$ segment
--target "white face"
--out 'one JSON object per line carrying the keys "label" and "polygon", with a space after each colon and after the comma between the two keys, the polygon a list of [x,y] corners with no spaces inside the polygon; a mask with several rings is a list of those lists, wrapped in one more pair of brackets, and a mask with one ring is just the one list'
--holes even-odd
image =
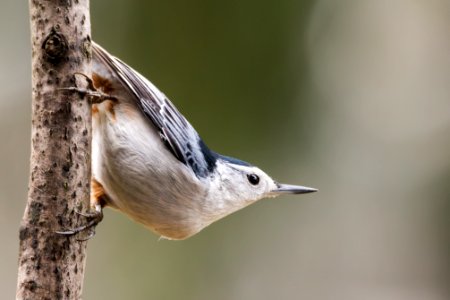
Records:
{"label": "white face", "polygon": [[216,174],[210,183],[206,198],[202,206],[202,213],[204,220],[203,227],[251,204],[260,199],[268,197],[275,197],[281,194],[296,194],[307,193],[316,191],[315,189],[299,186],[280,184],[276,182],[262,170],[256,167],[235,164],[219,160],[217,163]]}
{"label": "white face", "polygon": [[238,201],[241,200],[245,206],[246,205],[265,197],[274,197],[278,195],[272,192],[278,188],[277,183],[269,176],[259,168],[252,166],[243,166],[230,164],[231,176],[228,188],[230,192],[235,195]]}
{"label": "white face", "polygon": [[262,198],[267,197],[272,197],[277,196],[271,192],[277,188],[277,185],[270,177],[257,167],[232,164],[218,160],[216,168],[216,176],[213,177],[207,193],[207,197],[203,203],[202,208],[202,214],[205,222],[203,225],[205,226],[249,205]]}
{"label": "white face", "polygon": [[269,197],[275,197],[282,194],[300,194],[314,192],[317,190],[315,189],[302,186],[297,186],[277,183],[268,175],[258,167],[235,164],[222,161],[218,164],[218,179],[215,183],[213,188],[216,192],[215,199],[222,199],[230,206],[236,206],[241,208],[262,198]]}

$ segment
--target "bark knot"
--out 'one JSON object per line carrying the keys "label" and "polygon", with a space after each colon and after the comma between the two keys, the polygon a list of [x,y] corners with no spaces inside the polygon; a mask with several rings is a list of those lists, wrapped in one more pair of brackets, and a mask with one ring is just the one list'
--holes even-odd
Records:
{"label": "bark knot", "polygon": [[61,61],[61,59],[65,57],[68,50],[68,43],[66,38],[62,34],[57,32],[53,27],[50,33],[44,41],[42,45],[42,48],[48,60],[54,63]]}

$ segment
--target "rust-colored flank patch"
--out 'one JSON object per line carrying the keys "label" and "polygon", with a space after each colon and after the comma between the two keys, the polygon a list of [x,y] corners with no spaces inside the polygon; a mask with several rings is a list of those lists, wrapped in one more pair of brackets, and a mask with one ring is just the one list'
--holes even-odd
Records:
{"label": "rust-colored flank patch", "polygon": [[103,187],[101,183],[99,183],[95,178],[91,178],[91,206],[94,207],[99,204],[102,208],[106,205],[106,201],[108,198]]}
{"label": "rust-colored flank patch", "polygon": [[111,115],[112,120],[115,121],[115,113],[114,108],[115,102],[111,100],[106,100],[105,103],[105,107],[106,109]]}
{"label": "rust-colored flank patch", "polygon": [[92,74],[92,80],[95,88],[98,89],[107,94],[111,94],[111,92],[115,89],[112,87],[112,83],[107,79],[94,72]]}
{"label": "rust-colored flank patch", "polygon": [[99,111],[98,108],[97,104],[93,104],[91,110],[93,116],[97,114],[98,114]]}

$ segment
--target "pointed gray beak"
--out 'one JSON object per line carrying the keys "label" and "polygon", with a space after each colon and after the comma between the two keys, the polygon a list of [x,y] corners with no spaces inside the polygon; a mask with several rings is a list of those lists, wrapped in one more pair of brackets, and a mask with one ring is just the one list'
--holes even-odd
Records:
{"label": "pointed gray beak", "polygon": [[291,185],[285,184],[281,184],[277,183],[277,188],[272,191],[272,193],[277,194],[302,194],[316,192],[319,190],[313,188],[302,186]]}

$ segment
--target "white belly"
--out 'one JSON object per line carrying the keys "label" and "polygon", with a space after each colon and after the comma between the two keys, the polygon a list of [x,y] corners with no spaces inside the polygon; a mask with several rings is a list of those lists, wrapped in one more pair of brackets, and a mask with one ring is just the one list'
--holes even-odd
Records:
{"label": "white belly", "polygon": [[163,236],[174,239],[182,239],[194,234],[207,225],[202,215],[202,209],[206,191],[201,188],[201,183],[190,169],[180,162],[167,150],[149,121],[137,110],[120,103],[112,105],[111,101],[106,101],[93,107],[92,171],[94,178],[101,183],[110,199],[109,205],[119,210]]}

